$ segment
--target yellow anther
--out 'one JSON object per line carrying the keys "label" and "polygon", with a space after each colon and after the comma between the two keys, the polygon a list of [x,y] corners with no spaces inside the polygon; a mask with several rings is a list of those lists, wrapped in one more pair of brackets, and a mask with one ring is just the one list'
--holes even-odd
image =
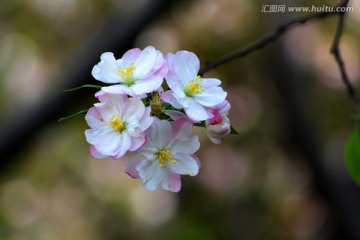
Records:
{"label": "yellow anther", "polygon": [[121,132],[125,130],[126,128],[126,123],[122,121],[118,115],[113,115],[110,120],[110,121],[107,125],[111,127],[112,129],[113,127],[113,130],[117,132]]}
{"label": "yellow anther", "polygon": [[163,149],[161,150],[155,154],[159,162],[159,166],[162,168],[164,168],[168,165],[176,163],[176,160],[172,158],[174,158],[174,154],[172,153],[171,153],[169,149]]}
{"label": "yellow anther", "polygon": [[201,82],[203,79],[199,76],[195,77],[197,78],[192,79],[189,83],[185,88],[184,91],[185,94],[189,97],[193,96],[195,94],[199,94],[203,93],[204,89],[201,84]]}
{"label": "yellow anther", "polygon": [[134,62],[131,62],[129,67],[125,68],[123,67],[118,69],[118,73],[117,75],[121,77],[126,85],[129,86],[131,86],[134,82],[134,70],[137,68],[134,66]]}

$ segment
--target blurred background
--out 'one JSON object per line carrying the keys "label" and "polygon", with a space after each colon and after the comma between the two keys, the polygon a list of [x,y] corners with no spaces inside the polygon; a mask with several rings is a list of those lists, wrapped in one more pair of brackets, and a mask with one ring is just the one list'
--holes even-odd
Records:
{"label": "blurred background", "polygon": [[[336,0],[311,1],[191,0],[0,0],[0,240],[37,240],[198,239],[260,239],[290,240],[305,239],[360,239],[360,191],[351,181],[345,169],[343,157],[344,141],[354,125],[351,120],[353,105],[344,88],[337,65],[329,51],[338,20],[334,17],[312,21],[291,30],[279,40],[248,56],[228,63],[206,73],[205,77],[221,78],[231,104],[230,119],[239,132],[240,136],[230,136],[220,145],[212,144],[207,138],[203,129],[195,129],[194,133],[200,136],[201,147],[197,154],[203,164],[197,177],[183,176],[182,190],[176,194],[159,189],[154,192],[145,191],[139,180],[130,179],[123,171],[128,156],[116,161],[111,159],[97,160],[90,156],[84,134],[87,125],[82,115],[59,123],[57,119],[90,107],[96,102],[93,88],[65,94],[62,90],[85,84],[100,84],[91,77],[91,69],[97,63],[102,52],[112,51],[118,59],[127,49],[152,45],[164,53],[188,50],[197,54],[203,66],[208,62],[247,45],[288,20],[308,13],[261,13],[263,4],[283,4],[289,6],[334,6],[340,2]],[[355,11],[347,13],[346,31],[340,43],[349,76],[355,85],[359,87],[360,27],[360,2],[350,1]]]}

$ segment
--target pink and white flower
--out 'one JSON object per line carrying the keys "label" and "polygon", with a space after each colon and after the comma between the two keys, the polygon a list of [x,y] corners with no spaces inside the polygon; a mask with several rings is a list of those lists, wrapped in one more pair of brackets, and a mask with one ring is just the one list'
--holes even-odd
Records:
{"label": "pink and white flower", "polygon": [[163,189],[178,193],[181,187],[180,175],[188,175],[193,176],[197,175],[200,166],[200,162],[194,154],[199,148],[200,144],[197,136],[190,137],[192,130],[192,123],[184,118],[170,123],[168,121],[156,119],[146,132],[147,138],[146,144],[140,148],[136,155],[130,159],[126,167],[126,173],[134,178],[141,178],[144,186],[147,190],[154,191],[160,185]]}
{"label": "pink and white flower", "polygon": [[213,117],[212,113],[205,109],[210,107],[210,108],[222,103],[225,99],[227,95],[219,85],[222,84],[220,80],[213,78],[203,78],[198,75],[199,67],[200,65],[199,60],[194,53],[185,51],[179,51],[175,54],[168,54],[166,58],[167,58],[169,69],[166,78],[166,82],[171,90],[167,91],[161,95],[163,101],[169,103],[174,107],[179,109],[183,108],[188,117],[194,122],[197,122],[209,119]]}
{"label": "pink and white flower", "polygon": [[206,133],[209,138],[213,143],[218,144],[222,143],[224,137],[231,133],[231,126],[230,121],[227,116],[231,106],[229,102],[225,100],[224,102],[212,108],[208,108],[207,111],[211,112],[213,114],[213,118],[210,119],[205,121]]}
{"label": "pink and white flower", "polygon": [[145,130],[150,126],[154,119],[150,115],[150,107],[145,107],[141,100],[137,98],[129,98],[125,95],[107,94],[101,91],[97,95],[101,103],[94,104],[94,107],[90,108],[85,118],[91,129],[87,129],[85,133],[87,141],[91,144],[90,149],[91,154],[96,158],[101,158],[110,157],[117,159],[123,156],[128,151],[134,151],[140,148],[146,141]]}
{"label": "pink and white flower", "polygon": [[94,67],[92,71],[94,78],[105,83],[112,84],[116,84],[111,86],[103,87],[102,90],[107,93],[118,94],[127,94],[131,96],[146,97],[146,93],[151,92],[161,87],[162,83],[167,71],[167,63],[161,52],[157,50],[154,47],[150,46],[144,49],[143,51],[138,48],[131,49],[124,54],[121,59],[116,60],[113,53],[109,52],[106,52],[101,55],[101,61],[96,65]]}

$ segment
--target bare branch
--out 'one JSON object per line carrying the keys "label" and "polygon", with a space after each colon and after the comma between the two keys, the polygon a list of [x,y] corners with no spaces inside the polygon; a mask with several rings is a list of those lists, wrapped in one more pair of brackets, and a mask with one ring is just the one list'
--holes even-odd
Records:
{"label": "bare branch", "polygon": [[[337,27],[333,42],[331,49],[331,53],[333,54],[339,68],[341,75],[341,77],[346,87],[348,93],[355,105],[357,111],[360,111],[359,100],[355,89],[351,83],[350,79],[346,71],[344,62],[340,51],[340,46],[339,48],[341,38],[344,31],[344,25],[346,12],[344,11],[338,13],[339,18]],[[349,0],[344,0],[342,6],[345,7],[349,4]]]}
{"label": "bare branch", "polygon": [[253,52],[260,49],[266,45],[272,42],[277,39],[284,34],[290,29],[294,26],[299,24],[303,24],[313,19],[319,19],[338,14],[337,12],[322,12],[311,15],[303,17],[300,17],[281,25],[277,27],[277,29],[265,35],[253,43],[243,48],[239,49],[224,56],[216,60],[209,63],[204,67],[199,70],[199,75],[203,75],[206,72],[218,66],[238,58],[244,57]]}

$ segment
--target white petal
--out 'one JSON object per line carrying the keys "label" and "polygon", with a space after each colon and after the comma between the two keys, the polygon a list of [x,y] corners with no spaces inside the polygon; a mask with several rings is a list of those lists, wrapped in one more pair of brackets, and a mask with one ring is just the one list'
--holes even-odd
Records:
{"label": "white petal", "polygon": [[207,89],[219,86],[221,83],[222,82],[218,79],[212,78],[203,78],[203,80],[201,82],[202,87],[205,89]]}
{"label": "white petal", "polygon": [[120,133],[115,132],[110,128],[106,126],[104,126],[94,131],[92,130],[86,130],[85,133],[87,141],[91,144],[95,145],[95,146],[99,153],[113,157],[113,156],[117,156],[120,150],[124,147],[123,144],[122,138]]}
{"label": "white petal", "polygon": [[179,174],[186,175],[194,176],[198,174],[199,168],[199,167],[196,161],[193,157],[188,155],[184,153],[176,153],[174,157],[176,161],[177,162],[168,166],[172,172]]}
{"label": "white petal", "polygon": [[115,159],[118,159],[122,157],[130,148],[131,146],[131,141],[132,143],[130,136],[125,132],[123,132],[120,136],[119,145],[118,143],[116,154],[115,153],[112,157]]}
{"label": "white petal", "polygon": [[135,96],[136,94],[133,93],[133,92],[128,86],[120,84],[116,84],[118,85],[114,85],[106,87],[102,87],[101,90],[107,93],[114,94],[127,94],[131,96]]}
{"label": "white petal", "polygon": [[137,125],[140,119],[142,118],[145,111],[145,107],[143,103],[140,99],[134,98],[129,98],[125,104],[124,111],[122,115],[124,119],[124,121],[126,121],[130,123],[133,122]]}
{"label": "white petal", "polygon": [[157,55],[157,53],[154,47],[150,46],[144,49],[138,57],[135,62],[135,67],[134,76],[136,79],[140,79],[147,76],[148,74],[152,69],[155,64]]}
{"label": "white petal", "polygon": [[206,120],[212,117],[213,116],[212,114],[207,112],[204,107],[195,101],[192,101],[192,104],[189,104],[188,108],[184,108],[185,111],[188,117],[193,121],[201,121]]}
{"label": "white petal", "polygon": [[175,153],[185,153],[190,155],[195,153],[200,147],[200,143],[198,139],[198,136],[193,136],[189,139],[181,140],[176,140],[171,142],[170,145],[171,152]]}
{"label": "white petal", "polygon": [[155,146],[159,149],[162,149],[170,141],[172,132],[170,123],[168,121],[162,120],[162,121],[155,118],[154,122],[152,124],[146,132],[147,138],[148,141],[152,141]]}
{"label": "white petal", "polygon": [[154,191],[163,179],[164,175],[163,170],[158,166],[157,162],[153,161],[142,161],[141,163],[136,166],[136,170],[137,170],[144,186],[147,190]]}
{"label": "white petal", "polygon": [[169,69],[165,78],[166,81],[170,89],[175,91],[179,91],[183,89],[184,89],[187,84],[187,83],[184,85],[181,80],[180,76],[175,72],[173,70]]}
{"label": "white petal", "polygon": [[107,83],[116,83],[120,81],[120,79],[116,74],[117,72],[116,61],[114,57],[113,53],[108,52],[101,54],[101,60],[98,64],[93,67],[92,73],[93,77],[98,80]]}
{"label": "white petal", "polygon": [[139,121],[139,126],[142,131],[144,131],[153,123],[154,119],[153,117],[150,117],[151,107],[146,107],[144,113],[142,117]]}
{"label": "white petal", "polygon": [[163,76],[159,76],[155,75],[148,78],[142,79],[137,80],[130,88],[136,95],[140,95],[154,91],[160,87],[162,87],[161,86],[163,82]]}
{"label": "white petal", "polygon": [[204,106],[209,107],[213,107],[219,104],[223,103],[227,95],[227,93],[223,91],[224,90],[220,87],[216,87],[208,89],[201,94],[198,94],[194,96],[194,99],[199,103]]}
{"label": "white petal", "polygon": [[191,52],[185,51],[178,51],[175,55],[172,63],[172,67],[173,67],[175,72],[179,75],[182,82],[185,87],[189,82],[191,80],[197,77],[200,64],[199,60],[195,54]]}

